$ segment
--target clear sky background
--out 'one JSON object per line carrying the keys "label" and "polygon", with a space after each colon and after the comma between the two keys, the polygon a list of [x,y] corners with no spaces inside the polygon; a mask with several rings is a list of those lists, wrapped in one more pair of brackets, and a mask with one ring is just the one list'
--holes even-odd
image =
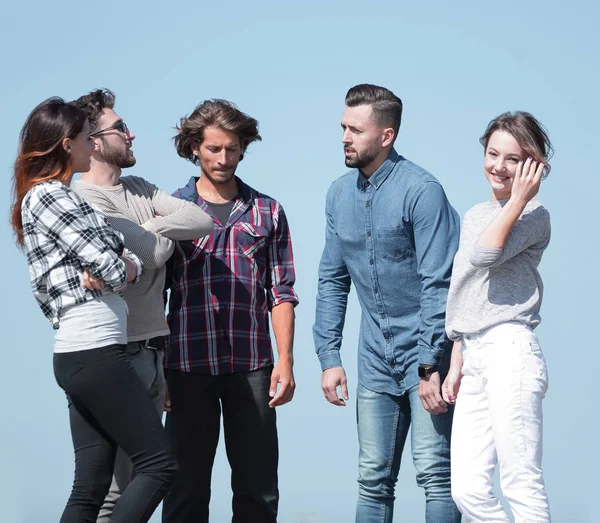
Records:
{"label": "clear sky background", "polygon": [[[387,86],[403,99],[405,110],[396,149],[437,176],[460,215],[477,202],[489,199],[490,191],[483,173],[483,152],[478,140],[490,119],[507,110],[529,110],[547,126],[556,150],[550,175],[538,196],[552,213],[552,241],[541,266],[546,291],[539,336],[549,367],[550,387],[545,404],[544,468],[553,519],[559,523],[590,523],[597,521],[598,449],[598,277],[598,167],[592,156],[599,143],[599,9],[593,1],[416,2],[376,1],[180,2],[102,1],[6,2],[0,8],[0,64],[3,77],[0,100],[1,244],[4,300],[0,322],[4,333],[2,395],[5,407],[0,424],[0,497],[3,523],[42,523],[58,521],[71,487],[73,462],[65,396],[55,383],[52,368],[53,333],[31,295],[26,261],[16,247],[7,222],[11,179],[19,130],[33,106],[53,94],[73,99],[97,87],[108,87],[117,93],[116,109],[137,136],[133,146],[138,162],[127,174],[141,175],[169,192],[185,184],[198,169],[177,156],[171,141],[174,124],[200,102],[211,97],[227,98],[259,120],[263,143],[253,144],[237,172],[246,182],[281,201],[289,217],[296,256],[297,288],[302,303],[297,307],[296,364],[297,393],[292,404],[279,409],[281,523],[331,523],[352,521],[357,489],[357,440],[355,422],[356,352],[359,309],[353,296],[348,313],[342,355],[350,382],[351,401],[344,409],[327,404],[320,389],[320,368],[313,348],[312,335],[318,264],[324,240],[324,196],[331,182],[345,172],[340,125],[346,89],[363,81]],[[408,444],[397,487],[397,521],[424,522],[424,494],[416,485]],[[229,468],[221,445],[213,474],[212,522],[221,523],[230,519]]]}

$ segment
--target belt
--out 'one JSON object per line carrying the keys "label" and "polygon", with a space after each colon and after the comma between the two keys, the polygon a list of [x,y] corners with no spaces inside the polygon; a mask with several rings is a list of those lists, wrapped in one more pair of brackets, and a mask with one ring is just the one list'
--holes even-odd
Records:
{"label": "belt", "polygon": [[158,350],[163,350],[165,346],[165,336],[158,336],[150,339],[144,340],[141,342],[143,343],[145,348],[157,349]]}

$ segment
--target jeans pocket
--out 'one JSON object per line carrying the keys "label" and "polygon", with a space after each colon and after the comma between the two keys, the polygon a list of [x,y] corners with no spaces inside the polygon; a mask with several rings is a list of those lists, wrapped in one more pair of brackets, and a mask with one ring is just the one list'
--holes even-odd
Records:
{"label": "jeans pocket", "polygon": [[535,379],[539,382],[542,394],[543,396],[547,392],[549,380],[548,381],[547,365],[542,351],[540,345],[536,342],[531,342],[529,343],[531,367]]}

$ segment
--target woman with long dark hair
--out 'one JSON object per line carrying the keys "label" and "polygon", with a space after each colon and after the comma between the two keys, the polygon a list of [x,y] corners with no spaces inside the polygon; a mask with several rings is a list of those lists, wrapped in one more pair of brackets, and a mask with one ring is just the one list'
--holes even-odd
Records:
{"label": "woman with long dark hair", "polygon": [[60,523],[94,522],[110,485],[117,448],[121,447],[133,460],[135,477],[114,508],[112,523],[135,523],[147,521],[166,492],[177,466],[168,452],[164,431],[151,399],[125,355],[127,309],[119,291],[138,280],[143,270],[139,259],[124,248],[122,235],[109,227],[104,216],[88,204],[69,188],[73,174],[89,170],[93,147],[89,126],[83,111],[59,98],[51,98],[37,106],[29,116],[21,132],[18,156],[15,164],[13,184],[14,199],[11,222],[19,245],[26,252],[34,295],[45,315],[56,331],[54,349],[54,371],[57,382],[67,395],[76,466],[73,489]]}
{"label": "woman with long dark hair", "polygon": [[466,213],[463,221],[459,249],[455,258],[447,305],[446,328],[449,337],[455,341],[450,370],[443,386],[443,397],[449,403],[455,403],[451,448],[452,461],[451,468],[452,495],[467,522],[491,521],[508,522],[509,518],[492,490],[494,469],[499,464],[502,491],[517,523],[549,523],[550,515],[542,471],[542,402],[548,387],[546,364],[534,330],[541,321],[540,312],[543,288],[538,266],[550,239],[550,219],[548,211],[535,198],[542,180],[550,172],[548,161],[552,153],[551,143],[542,125],[528,112],[503,113],[490,122],[481,140],[484,150],[484,171],[492,190],[492,199],[477,205]]}

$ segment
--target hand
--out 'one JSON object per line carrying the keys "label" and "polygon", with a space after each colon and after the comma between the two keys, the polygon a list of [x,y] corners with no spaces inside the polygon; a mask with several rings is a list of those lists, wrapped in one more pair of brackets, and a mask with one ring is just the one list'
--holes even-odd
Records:
{"label": "hand", "polygon": [[[343,367],[339,366],[340,367],[334,367],[324,370],[322,376],[322,389],[327,400],[334,405],[339,406],[345,406],[349,398],[347,386],[347,379]],[[338,394],[337,389],[338,385],[341,389],[341,398]]]}
{"label": "hand", "polygon": [[531,200],[536,195],[539,190],[544,167],[544,163],[537,161],[530,157],[524,162],[519,162],[517,166],[511,192],[511,199],[518,202],[525,204]]}
{"label": "hand", "polygon": [[165,395],[163,411],[169,413],[167,412],[171,412],[172,408],[171,407],[171,401],[168,387],[165,383]]}
{"label": "hand", "polygon": [[104,280],[95,278],[90,272],[88,268],[85,268],[82,274],[81,283],[81,287],[85,288],[89,290],[103,290],[105,285]]}
{"label": "hand", "polygon": [[[292,363],[286,360],[279,360],[273,369],[271,376],[271,381],[269,394],[272,399],[269,403],[269,407],[273,408],[279,406],[283,405],[291,401],[294,395],[295,389],[295,384],[292,367]],[[279,383],[279,390],[276,389]]]}
{"label": "hand", "polygon": [[128,258],[124,256],[120,257],[124,261],[127,273],[127,282],[130,283],[136,279],[137,275],[137,269],[135,263]]}
{"label": "hand", "polygon": [[447,376],[442,386],[442,395],[445,402],[451,404],[455,404],[457,395],[459,391],[460,386],[463,375],[460,367],[451,366]]}
{"label": "hand", "polygon": [[439,372],[435,372],[427,378],[421,378],[419,386],[419,396],[421,399],[424,409],[431,414],[437,415],[439,414],[446,413],[448,410],[447,406],[441,396],[441,380]]}

